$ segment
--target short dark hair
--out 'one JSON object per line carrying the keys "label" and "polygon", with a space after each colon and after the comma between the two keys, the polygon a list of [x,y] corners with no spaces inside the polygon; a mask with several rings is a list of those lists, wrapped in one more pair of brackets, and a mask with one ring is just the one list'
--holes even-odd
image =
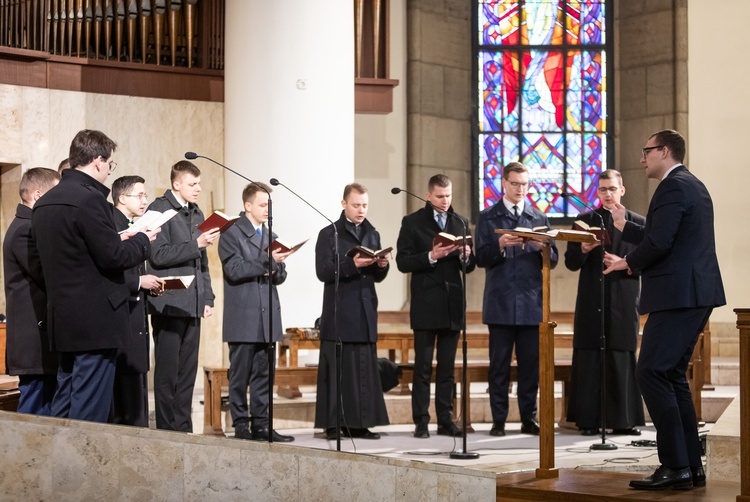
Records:
{"label": "short dark hair", "polygon": [[256,183],[258,184],[249,183],[243,190],[242,195],[243,204],[254,200],[255,196],[258,192],[272,192],[272,188],[269,186],[261,182]]}
{"label": "short dark hair", "polygon": [[451,185],[452,182],[448,176],[443,174],[438,174],[431,177],[428,182],[428,191],[432,192],[432,191],[436,186],[438,187],[445,188]]}
{"label": "short dark hair", "polygon": [[520,162],[511,162],[503,168],[503,174],[502,172],[503,179],[508,180],[510,172],[525,173],[529,173],[528,169],[525,165]]}
{"label": "short dark hair", "polygon": [[116,143],[99,130],[80,130],[74,138],[70,146],[69,157],[70,166],[74,168],[85,166],[91,163],[95,159],[100,156],[105,160],[110,157],[117,147]]}
{"label": "short dark hair", "polygon": [[343,193],[343,200],[346,200],[350,193],[353,191],[363,194],[367,193],[367,189],[364,185],[355,182],[350,184],[346,185]]}
{"label": "short dark hair", "polygon": [[622,187],[623,183],[622,176],[620,172],[614,169],[607,169],[600,174],[599,178],[600,180],[605,179],[615,179],[619,180],[619,183]]}
{"label": "short dark hair", "polygon": [[190,174],[196,177],[200,177],[201,173],[198,167],[193,164],[193,163],[186,160],[181,160],[172,166],[170,176],[170,183],[174,183],[181,175],[186,174]]}
{"label": "short dark hair", "polygon": [[60,175],[54,170],[40,167],[37,167],[26,170],[23,174],[19,186],[19,194],[21,199],[25,202],[29,202],[28,198],[32,191],[39,190],[45,192],[54,186],[60,179]]}
{"label": "short dark hair", "polygon": [[686,151],[685,140],[683,136],[677,131],[669,129],[666,129],[652,134],[650,138],[655,138],[656,142],[660,145],[668,148],[673,158],[681,163],[684,161]]}
{"label": "short dark hair", "polygon": [[58,173],[63,173],[61,172],[72,167],[68,158],[66,158],[60,162],[57,169]]}
{"label": "short dark hair", "polygon": [[117,205],[121,195],[127,195],[127,193],[136,183],[145,183],[145,179],[140,176],[134,175],[130,176],[123,176],[115,180],[112,185],[111,194],[114,205]]}

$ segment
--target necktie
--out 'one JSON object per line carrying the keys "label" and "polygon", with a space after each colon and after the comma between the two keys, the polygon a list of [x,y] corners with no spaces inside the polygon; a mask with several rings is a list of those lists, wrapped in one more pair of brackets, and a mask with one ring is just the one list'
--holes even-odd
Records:
{"label": "necktie", "polygon": [[354,228],[356,236],[359,238],[361,235],[361,225],[359,224],[355,224]]}
{"label": "necktie", "polygon": [[262,231],[261,227],[257,227],[259,228],[256,228],[256,233],[261,240],[262,238]]}
{"label": "necktie", "polygon": [[445,213],[437,213],[436,215],[436,219],[437,223],[441,230],[444,230],[445,226]]}
{"label": "necktie", "polygon": [[513,206],[514,216],[517,217],[518,217],[519,213],[518,212],[518,206],[516,205]]}

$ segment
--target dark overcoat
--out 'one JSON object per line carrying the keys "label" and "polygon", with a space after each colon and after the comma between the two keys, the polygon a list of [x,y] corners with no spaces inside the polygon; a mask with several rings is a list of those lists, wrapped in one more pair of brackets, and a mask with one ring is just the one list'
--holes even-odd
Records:
{"label": "dark overcoat", "polygon": [[[398,240],[396,261],[399,271],[411,274],[410,321],[412,330],[428,330],[449,329],[455,331],[461,330],[463,318],[462,263],[458,250],[437,261],[434,265],[430,263],[428,255],[432,248],[432,241],[441,230],[435,220],[433,207],[428,204],[425,207],[403,218]],[[464,227],[458,219],[467,224],[467,235],[471,235],[466,220],[453,211],[452,206],[448,211],[444,232],[459,236],[464,234]],[[473,251],[466,265],[467,274],[475,269],[476,262]]]}

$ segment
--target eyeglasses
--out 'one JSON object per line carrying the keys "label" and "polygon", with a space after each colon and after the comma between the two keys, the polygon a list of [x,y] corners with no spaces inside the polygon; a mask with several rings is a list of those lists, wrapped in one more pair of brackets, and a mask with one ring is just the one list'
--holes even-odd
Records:
{"label": "eyeglasses", "polygon": [[609,192],[613,194],[617,192],[621,188],[618,186],[611,186],[609,187],[598,187],[597,191],[601,194],[603,194],[607,192]]}
{"label": "eyeglasses", "polygon": [[521,188],[525,189],[528,187],[529,183],[527,182],[525,183],[508,181],[509,184],[514,188]]}
{"label": "eyeglasses", "polygon": [[655,145],[657,146],[646,147],[642,149],[642,157],[645,158],[649,151],[660,148],[664,148],[664,145]]}
{"label": "eyeglasses", "polygon": [[144,193],[140,193],[136,194],[124,194],[125,197],[136,197],[140,199],[147,200],[148,200],[149,197],[148,194]]}

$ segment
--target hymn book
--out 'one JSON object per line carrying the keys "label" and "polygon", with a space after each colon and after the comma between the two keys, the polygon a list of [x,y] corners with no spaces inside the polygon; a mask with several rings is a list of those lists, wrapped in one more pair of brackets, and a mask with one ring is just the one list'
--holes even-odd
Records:
{"label": "hymn book", "polygon": [[190,275],[188,276],[170,276],[161,278],[162,284],[162,288],[164,291],[171,290],[181,290],[188,289],[190,285],[193,281],[196,275]]}
{"label": "hymn book", "polygon": [[[289,252],[294,253],[306,243],[310,239],[306,239],[298,244],[292,245],[288,243],[277,238],[272,242],[271,247],[272,252],[280,251],[283,253]],[[264,251],[267,252],[268,248],[267,246]]]}
{"label": "hymn book", "polygon": [[443,246],[459,245],[460,246],[469,245],[470,247],[473,243],[472,236],[467,234],[465,242],[463,236],[457,236],[444,232],[439,232],[435,237],[432,242],[433,247],[439,244]]}
{"label": "hymn book", "polygon": [[586,223],[580,220],[576,220],[574,223],[574,227],[575,227],[579,230],[587,232],[594,234],[599,241],[606,245],[610,244],[611,240],[609,234],[607,230],[600,227],[596,227],[590,226]]}
{"label": "hymn book", "polygon": [[120,234],[124,233],[137,232],[148,229],[149,230],[154,230],[160,227],[170,220],[173,216],[177,214],[177,211],[173,209],[169,209],[163,212],[152,210],[148,210],[144,215],[140,217],[128,228],[119,232]]}
{"label": "hymn book", "polygon": [[202,223],[197,228],[202,232],[207,232],[215,228],[219,228],[221,233],[223,233],[231,227],[241,217],[239,215],[231,217],[220,211],[216,210]]}
{"label": "hymn book", "polygon": [[363,246],[359,245],[355,246],[347,252],[346,256],[354,258],[358,254],[363,257],[378,259],[387,256],[392,252],[393,248],[391,247],[379,250],[373,250]]}

